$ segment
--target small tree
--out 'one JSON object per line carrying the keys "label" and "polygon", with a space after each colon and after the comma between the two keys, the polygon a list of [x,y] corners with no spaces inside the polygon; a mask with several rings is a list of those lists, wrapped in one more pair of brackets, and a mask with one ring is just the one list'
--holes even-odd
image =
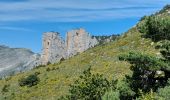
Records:
{"label": "small tree", "polygon": [[9,90],[8,89],[10,85],[8,84],[6,85],[4,85],[2,89],[2,93],[8,92]]}
{"label": "small tree", "polygon": [[147,92],[148,92],[152,89],[154,91],[156,91],[158,88],[166,85],[168,78],[167,76],[166,78],[167,73],[166,73],[168,66],[169,65],[162,60],[152,56],[146,55],[140,54],[142,53],[136,53],[132,52],[127,55],[120,56],[119,59],[122,60],[128,61],[132,64],[131,69],[133,72],[133,73],[132,77],[127,77],[127,82],[129,82],[132,89],[132,90],[136,92],[136,96],[138,96],[139,89],[146,93]]}
{"label": "small tree", "polygon": [[150,38],[154,41],[158,41],[166,39],[168,39],[166,40],[170,39],[170,17],[168,16],[158,16],[150,15],[152,16],[145,17],[144,20],[143,20],[137,25],[140,32],[145,34],[143,35],[148,38]]}
{"label": "small tree", "polygon": [[70,85],[70,91],[69,89],[70,95],[66,97],[69,98],[67,99],[74,100],[80,99],[89,100],[101,100],[103,95],[105,94],[105,92],[111,88],[114,88],[114,83],[115,85],[117,81],[114,81],[110,82],[105,78],[101,75],[97,74],[92,74],[91,71],[91,66],[90,68],[82,73],[84,74],[80,76],[78,80],[75,81],[74,84]]}
{"label": "small tree", "polygon": [[38,84],[39,80],[39,77],[38,79],[37,74],[32,74],[34,75],[29,75],[29,76],[25,78],[20,78],[22,79],[18,80],[20,86],[26,86],[31,87]]}

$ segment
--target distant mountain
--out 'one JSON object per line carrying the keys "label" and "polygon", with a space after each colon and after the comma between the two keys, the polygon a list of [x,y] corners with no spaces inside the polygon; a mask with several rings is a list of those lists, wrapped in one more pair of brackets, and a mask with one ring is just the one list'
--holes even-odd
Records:
{"label": "distant mountain", "polygon": [[27,49],[21,48],[10,48],[6,46],[2,45],[0,45],[0,76],[13,75],[14,73],[21,72],[25,70],[32,69],[30,68],[34,66],[31,64],[35,63],[35,61],[34,63],[35,59],[39,58],[39,55],[34,53],[31,51]]}

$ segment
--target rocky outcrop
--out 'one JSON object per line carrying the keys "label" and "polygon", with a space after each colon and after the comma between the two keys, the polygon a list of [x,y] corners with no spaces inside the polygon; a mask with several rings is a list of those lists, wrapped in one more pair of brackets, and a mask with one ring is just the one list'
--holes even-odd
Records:
{"label": "rocky outcrop", "polygon": [[32,69],[37,66],[41,65],[45,65],[49,63],[47,62],[53,63],[58,62],[62,59],[66,59],[72,56],[82,52],[88,49],[89,48],[93,47],[98,43],[95,37],[92,38],[84,29],[76,29],[78,30],[74,30],[70,31],[67,33],[66,42],[61,38],[59,33],[55,32],[47,32],[43,34],[43,46],[42,53],[41,55],[33,53],[33,52],[27,49],[15,48],[10,48],[6,46],[0,46],[0,77],[6,76],[8,75],[12,75],[16,73],[21,72]]}
{"label": "rocky outcrop", "polygon": [[89,48],[93,47],[98,43],[96,39],[97,38],[92,38],[89,33],[87,33],[84,29],[80,28],[81,29],[72,30],[68,32],[67,33],[66,44],[67,56],[70,57],[78,53],[80,53],[88,49]]}
{"label": "rocky outcrop", "polygon": [[103,44],[114,41],[120,36],[118,35],[112,35],[108,36],[92,36],[97,39],[98,43],[99,44]]}
{"label": "rocky outcrop", "polygon": [[[38,54],[34,54],[33,52],[27,49],[15,48],[10,48],[6,46],[0,46],[0,76],[5,76],[14,74],[18,72],[20,72],[31,69],[35,66],[39,64],[36,61],[41,57]],[[29,64],[29,68],[28,66]]]}
{"label": "rocky outcrop", "polygon": [[66,55],[64,54],[66,53],[65,48],[65,43],[63,39],[59,36],[59,33],[55,32],[46,32],[45,34],[44,32],[43,39],[43,48],[41,60],[42,60],[42,64],[47,64],[48,62],[53,63],[60,61],[60,59],[64,57],[64,59]]}
{"label": "rocky outcrop", "polygon": [[81,29],[72,30],[68,32],[67,33],[66,42],[60,37],[59,33],[55,32],[48,32],[44,33],[43,38],[43,48],[41,60],[42,60],[42,64],[47,64],[48,62],[53,63],[60,61],[62,58],[66,59],[72,56],[82,52],[88,49],[89,48],[93,47],[98,43],[96,39],[97,38],[92,38],[84,29],[80,28]]}

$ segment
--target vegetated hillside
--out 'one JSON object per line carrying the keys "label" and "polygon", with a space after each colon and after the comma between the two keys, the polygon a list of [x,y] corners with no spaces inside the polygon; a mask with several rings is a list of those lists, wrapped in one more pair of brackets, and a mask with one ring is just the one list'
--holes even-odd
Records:
{"label": "vegetated hillside", "polygon": [[[160,56],[160,55],[159,51],[155,49],[156,44],[150,39],[140,37],[143,34],[138,31],[137,27],[132,27],[129,31],[125,33],[116,40],[113,42],[108,43],[104,45],[100,45],[90,49],[82,53],[67,60],[64,60],[59,63],[53,64],[51,64],[47,66],[43,66],[33,70],[23,73],[18,74],[14,76],[9,77],[5,79],[0,80],[0,100],[6,99],[9,100],[13,99],[20,100],[55,100],[61,96],[69,94],[68,93],[70,83],[71,85],[81,74],[82,76],[83,71],[87,69],[91,66],[92,68],[92,73],[97,73],[102,74],[107,78],[111,80],[113,78],[120,80],[124,78],[124,76],[131,73],[130,68],[129,70],[130,64],[127,62],[123,61],[119,61],[118,55],[122,54],[127,53],[131,51],[136,51],[150,55],[155,55]],[[36,74],[38,78],[39,79],[35,78],[34,79],[39,81],[38,84],[32,84],[30,85],[34,85],[32,87],[28,85],[23,87],[19,86],[18,80],[22,80],[21,79],[34,74]]]}
{"label": "vegetated hillside", "polygon": [[[85,52],[73,57],[69,59],[53,65],[49,65],[45,67],[41,67],[36,69],[7,78],[0,81],[0,91],[5,85],[9,85],[7,88],[8,91],[4,93],[2,91],[0,94],[0,99],[4,100],[5,96],[8,99],[14,98],[18,100],[21,99],[27,100],[29,99],[33,100],[42,99],[47,100],[51,99],[52,100],[57,98],[68,93],[68,86],[72,83],[81,75],[83,71],[91,66],[92,67],[92,71],[93,73],[97,73],[104,74],[104,76],[110,79],[114,78],[121,79],[127,74],[130,74],[129,66],[131,65],[126,62],[122,62],[118,60],[118,55],[131,51],[139,51],[151,54],[155,54],[159,52],[158,51],[154,49],[154,45],[152,45],[151,40],[147,39],[141,38],[141,34],[137,31],[136,27],[135,27],[131,29],[117,40],[115,41],[102,46],[98,46],[88,50]],[[40,81],[36,86],[30,87],[20,87],[18,84],[18,80],[29,75],[30,75],[35,73],[40,73],[38,76],[40,80]]]}

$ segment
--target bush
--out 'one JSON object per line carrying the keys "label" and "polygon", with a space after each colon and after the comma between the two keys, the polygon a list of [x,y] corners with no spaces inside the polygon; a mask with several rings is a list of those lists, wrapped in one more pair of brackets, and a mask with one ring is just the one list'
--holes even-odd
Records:
{"label": "bush", "polygon": [[69,89],[70,95],[69,95],[66,97],[70,100],[76,100],[80,99],[87,100],[101,100],[103,95],[105,94],[105,92],[112,88],[112,89],[116,87],[113,86],[115,85],[117,81],[114,81],[110,82],[105,78],[101,75],[97,74],[92,74],[90,70],[92,69],[90,67],[89,69],[83,72],[84,73],[83,75],[79,77],[80,78],[73,83],[75,84],[70,85],[70,91]]}
{"label": "bush", "polygon": [[166,62],[170,62],[170,41],[166,40],[160,42],[159,43],[156,47],[156,48],[161,49],[160,51],[163,56],[165,59],[166,60],[168,61]]}
{"label": "bush", "polygon": [[170,80],[168,80],[167,86],[166,86],[163,88],[159,88],[158,90],[158,94],[159,98],[161,98],[163,100],[170,100]]}
{"label": "bush", "polygon": [[170,10],[170,5],[166,5],[163,9],[158,12],[157,14],[162,14]]}
{"label": "bush", "polygon": [[18,80],[20,86],[26,86],[31,87],[38,84],[39,80],[39,77],[38,79],[37,74],[32,74],[34,75],[29,75],[29,76],[25,78],[20,78],[22,79]]}
{"label": "bush", "polygon": [[8,89],[10,85],[8,84],[6,85],[4,85],[2,89],[2,93],[8,92],[9,90]]}
{"label": "bush", "polygon": [[102,98],[102,100],[132,100],[135,94],[135,92],[133,92],[129,85],[125,80],[120,80],[122,81],[118,81],[118,82],[115,89],[113,89],[105,93],[105,94]]}
{"label": "bush", "polygon": [[158,96],[164,98],[163,100],[170,100],[170,86],[165,86],[167,87],[161,88],[158,90]]}
{"label": "bush", "polygon": [[47,69],[46,67],[46,71],[50,71],[52,70],[48,67]]}
{"label": "bush", "polygon": [[139,100],[163,100],[159,98],[161,97],[157,97],[157,94],[155,93],[151,90],[151,91],[145,94],[141,91],[139,92],[141,92],[140,95],[142,95],[138,98],[136,99]]}
{"label": "bush", "polygon": [[117,90],[119,90],[120,97],[118,97],[122,100],[132,100],[135,94],[134,90],[133,92],[131,88],[130,89],[130,84],[125,80],[127,79],[125,79],[121,81],[117,84]]}
{"label": "bush", "polygon": [[139,30],[141,33],[145,33],[144,36],[148,38],[150,38],[154,41],[158,41],[167,39],[168,41],[170,38],[170,17],[168,16],[157,16],[151,15],[153,16],[145,17],[144,20],[137,25]]}
{"label": "bush", "polygon": [[119,96],[120,98],[120,94],[119,91],[115,91],[111,90],[111,91],[105,93],[105,94],[102,98],[102,100],[120,100]]}
{"label": "bush", "polygon": [[[149,92],[151,89],[155,92],[159,87],[164,87],[166,84],[169,76],[166,76],[170,74],[169,73],[167,70],[168,66],[169,65],[162,60],[152,56],[146,55],[139,53],[134,53],[132,52],[127,55],[120,56],[119,59],[122,60],[128,61],[132,64],[131,69],[133,73],[132,76],[127,77],[127,81],[130,85],[131,89],[136,93],[136,96],[139,96],[139,89],[143,91],[145,93]],[[161,74],[161,75],[159,74],[160,72]]]}

